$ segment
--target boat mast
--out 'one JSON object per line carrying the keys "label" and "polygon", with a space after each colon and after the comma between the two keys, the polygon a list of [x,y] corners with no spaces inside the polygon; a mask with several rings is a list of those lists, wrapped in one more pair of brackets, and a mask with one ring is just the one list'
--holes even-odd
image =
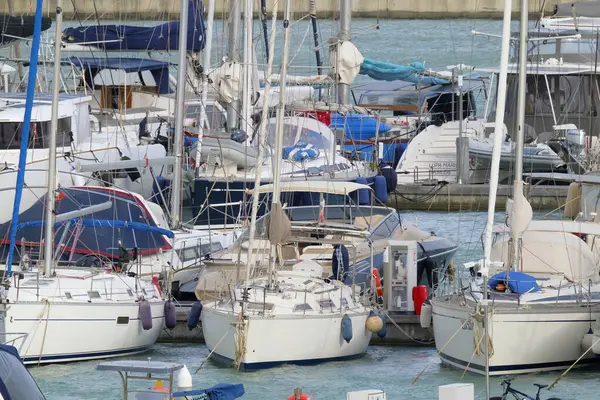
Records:
{"label": "boat mast", "polygon": [[253,35],[253,1],[246,1],[244,9],[244,23],[245,27],[244,38],[243,67],[243,92],[242,117],[242,121],[241,125],[248,138],[251,138],[253,126],[251,119],[252,103],[251,105],[252,79],[253,43],[252,44]]}
{"label": "boat mast", "polygon": [[264,97],[259,134],[258,156],[252,200],[251,221],[249,231],[248,261],[246,265],[246,282],[250,281],[250,270],[255,265],[254,254],[254,238],[256,231],[256,223],[260,194],[259,190],[261,179],[261,170],[264,158],[264,151],[267,144],[267,138],[268,134],[267,129],[271,91],[271,80],[273,65],[273,57],[275,44],[276,30],[276,20],[278,8],[278,1],[275,1],[272,9],[272,22],[271,35],[269,43],[269,52],[270,56],[267,61],[267,69],[265,75]]}
{"label": "boat mast", "polygon": [[26,94],[26,99],[22,129],[15,193],[11,223],[9,250],[7,258],[7,264],[6,275],[10,276],[12,272],[12,266],[19,216],[21,197],[23,192],[27,154],[30,133],[31,119],[36,84],[39,52],[41,37],[42,12],[43,0],[36,0],[36,6],[33,36],[30,55],[30,64]]}
{"label": "boat mast", "polygon": [[[515,175],[513,185],[513,207],[521,204],[520,200],[523,196],[523,183],[522,179],[523,171],[524,123],[525,125],[525,105],[527,66],[528,28],[528,0],[521,0],[520,38],[519,49],[518,93],[517,116],[517,134],[515,146],[515,167],[514,171]],[[520,259],[519,244],[522,233],[520,229],[515,229],[515,223],[511,223],[511,236],[513,252],[512,265],[514,270],[518,270],[520,265]]]}
{"label": "boat mast", "polygon": [[55,31],[54,66],[53,77],[53,86],[51,112],[51,124],[49,142],[48,169],[47,184],[48,190],[46,200],[45,234],[44,253],[44,273],[48,278],[51,274],[53,264],[54,242],[54,227],[56,215],[56,191],[57,187],[56,170],[56,142],[58,123],[58,114],[60,81],[61,65],[60,61],[61,51],[62,19],[63,21],[62,8],[63,0],[57,0]]}
{"label": "boat mast", "polygon": [[[241,8],[240,6],[241,0],[230,0],[229,21],[229,31],[228,58],[229,62],[238,63],[240,62],[240,51],[239,44],[240,30]],[[229,131],[236,129],[239,125],[238,123],[240,111],[240,100],[236,98],[236,99],[227,105],[227,127]]]}
{"label": "boat mast", "polygon": [[[340,0],[340,23],[338,37],[339,43],[342,43],[351,39],[351,32],[350,32],[352,13],[352,0]],[[350,92],[349,85],[341,82],[337,83],[338,97],[338,103],[344,105],[349,104],[349,96]],[[339,53],[338,58],[339,60]]]}
{"label": "boat mast", "polygon": [[484,266],[482,275],[484,279],[483,286],[483,297],[482,301],[484,308],[484,336],[485,378],[486,399],[489,399],[490,390],[489,383],[489,351],[488,308],[488,286],[487,281],[488,267],[490,260],[492,241],[492,234],[499,177],[501,149],[504,138],[504,118],[506,98],[508,63],[510,39],[510,31],[512,0],[504,0],[504,6],[502,40],[499,76],[497,86],[498,88],[494,134],[494,143],[492,155],[490,178],[490,184],[488,206],[488,218],[485,232],[484,243]]}
{"label": "boat mast", "polygon": [[[280,75],[280,87],[279,102],[277,108],[275,150],[273,158],[274,162],[272,203],[272,211],[276,204],[280,204],[281,180],[280,171],[281,171],[283,152],[283,130],[285,110],[286,94],[286,83],[287,79],[289,58],[290,34],[291,0],[286,0],[284,14],[283,26],[284,30],[284,43],[283,56]],[[271,256],[269,264],[269,272],[268,276],[269,282],[269,287],[271,284],[271,277],[275,262],[275,255],[274,246],[272,246]]]}
{"label": "boat mast", "polygon": [[181,202],[183,158],[183,132],[185,105],[185,99],[187,68],[187,44],[188,22],[188,11],[189,0],[181,0],[180,5],[179,49],[178,72],[176,95],[175,133],[174,142],[174,150],[175,158],[173,178],[171,185],[171,228],[174,229],[179,227],[181,223]]}
{"label": "boat mast", "polygon": [[201,148],[205,126],[210,129],[206,113],[206,106],[208,99],[208,74],[210,69],[212,46],[212,41],[214,21],[215,0],[209,0],[208,3],[207,27],[205,41],[205,46],[203,56],[203,71],[201,105],[198,136],[196,151],[196,172],[198,177],[200,173]]}

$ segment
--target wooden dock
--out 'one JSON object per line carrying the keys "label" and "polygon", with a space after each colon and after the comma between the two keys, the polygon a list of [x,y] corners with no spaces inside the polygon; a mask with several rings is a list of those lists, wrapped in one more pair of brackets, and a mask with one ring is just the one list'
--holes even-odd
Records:
{"label": "wooden dock", "polygon": [[[461,211],[487,211],[489,192],[489,184],[451,184],[439,183],[434,185],[418,184],[402,184],[398,185],[395,193],[391,193],[387,205],[401,210]],[[541,210],[552,210],[557,209],[564,205],[567,196],[568,186],[552,185],[534,185],[525,187],[525,193],[534,211]],[[505,209],[507,199],[512,196],[512,185],[501,185],[498,187],[496,209],[501,210]]]}
{"label": "wooden dock", "polygon": [[[394,313],[390,312],[387,324],[387,335],[383,338],[379,338],[375,333],[370,344],[374,345],[420,345],[430,346],[434,345],[432,328],[427,329],[421,328],[419,316],[412,314],[408,314]],[[177,324],[175,328],[171,330],[164,329],[159,338],[159,342],[182,343],[204,343],[202,328],[200,323],[194,329],[190,330],[187,325],[187,320],[191,307],[191,303],[187,304],[182,304],[176,307],[177,313]]]}

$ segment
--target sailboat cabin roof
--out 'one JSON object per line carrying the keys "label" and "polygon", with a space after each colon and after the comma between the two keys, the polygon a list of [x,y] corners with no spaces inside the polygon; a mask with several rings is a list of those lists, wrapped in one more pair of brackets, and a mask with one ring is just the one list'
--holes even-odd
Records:
{"label": "sailboat cabin roof", "polygon": [[[26,93],[0,93],[0,122],[23,122],[26,105]],[[51,121],[52,93],[39,93],[34,96],[32,113],[31,117],[32,121]],[[59,94],[59,104],[58,113],[59,118],[69,117],[73,115],[77,104],[88,103],[92,100],[90,96],[81,95]]]}

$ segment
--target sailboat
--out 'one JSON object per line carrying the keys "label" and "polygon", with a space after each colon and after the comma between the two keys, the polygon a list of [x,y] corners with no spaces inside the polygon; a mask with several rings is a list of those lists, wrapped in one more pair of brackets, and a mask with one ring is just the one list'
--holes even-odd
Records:
{"label": "sailboat", "polygon": [[[158,288],[151,282],[142,280],[134,273],[118,273],[113,268],[79,268],[57,265],[55,259],[54,240],[44,240],[44,262],[30,266],[25,255],[21,255],[19,269],[14,272],[12,262],[19,226],[20,197],[23,187],[30,122],[36,78],[42,10],[42,1],[38,0],[36,7],[34,37],[32,46],[28,90],[19,162],[8,258],[0,293],[0,339],[4,342],[9,342],[19,347],[22,360],[28,364],[37,364],[110,357],[140,352],[149,349],[156,341],[163,325],[164,304]],[[98,205],[81,209],[71,213],[56,215],[56,134],[58,126],[58,116],[59,68],[55,67],[49,157],[47,210],[43,224],[46,238],[53,238],[55,225],[73,223],[103,207]],[[59,35],[62,22],[62,10],[60,0],[57,6],[57,32]],[[57,40],[55,63],[59,62],[61,40]]]}
{"label": "sailboat", "polygon": [[[497,137],[492,165],[488,219],[484,244],[484,259],[464,265],[477,277],[459,293],[434,297],[431,301],[436,346],[443,363],[488,376],[563,369],[576,363],[579,367],[594,361],[593,356],[585,353],[589,346],[584,338],[600,314],[598,299],[600,284],[598,277],[598,256],[578,232],[591,237],[600,234],[596,223],[573,223],[568,231],[563,221],[532,221],[532,209],[523,195],[522,173],[525,106],[525,88],[527,29],[527,11],[521,19],[521,42],[518,107],[518,127],[513,198],[508,204],[506,230],[511,233],[492,243],[494,209],[500,160],[501,144]],[[510,15],[510,1],[505,6],[505,13],[496,130],[501,129],[505,103]]]}

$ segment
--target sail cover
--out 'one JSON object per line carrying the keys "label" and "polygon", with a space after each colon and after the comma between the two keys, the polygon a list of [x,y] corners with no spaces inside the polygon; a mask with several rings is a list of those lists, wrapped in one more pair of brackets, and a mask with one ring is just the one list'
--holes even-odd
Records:
{"label": "sail cover", "polygon": [[[34,27],[34,16],[14,16],[2,15],[0,18],[0,47],[10,44],[15,41],[20,39],[29,37],[33,35]],[[41,30],[44,31],[49,29],[52,23],[51,17],[43,17],[42,20]]]}
{"label": "sail cover", "polygon": [[398,65],[386,62],[373,60],[366,57],[360,67],[360,74],[369,76],[373,79],[381,81],[390,81],[401,80],[414,83],[429,84],[434,84],[436,85],[449,83],[449,80],[427,75],[423,63],[415,62],[409,65]]}
{"label": "sail cover", "polygon": [[[76,260],[84,254],[98,254],[113,259],[119,258],[119,240],[123,247],[129,250],[137,248],[140,255],[157,253],[172,247],[165,236],[171,236],[167,231],[158,227],[153,217],[139,198],[125,191],[96,187],[74,187],[72,188],[61,188],[57,197],[56,214],[62,214],[110,201],[113,205],[105,210],[86,215],[84,219],[73,220],[71,224],[59,223],[55,232],[55,247],[63,237],[62,247],[64,251],[58,261]],[[19,229],[17,233],[18,245],[35,247],[41,245],[44,238],[44,231],[41,227],[45,212],[45,196],[38,202],[19,215]],[[0,225],[1,244],[7,245],[10,226],[10,221]],[[0,260],[6,260],[6,252],[3,248],[0,254]]]}
{"label": "sail cover", "polygon": [[562,4],[558,4],[554,5],[554,11],[553,16],[558,17],[589,17],[591,18],[596,17],[600,17],[600,1],[589,1],[587,2],[571,2]]}
{"label": "sail cover", "polygon": [[[178,46],[180,27],[179,21],[172,21],[150,27],[126,25],[94,25],[74,27],[63,30],[63,42],[71,44],[78,44],[96,47],[103,50],[159,51],[178,50]],[[203,18],[203,6],[201,0],[189,0],[188,14],[187,51],[200,52],[205,47],[205,26]]]}

